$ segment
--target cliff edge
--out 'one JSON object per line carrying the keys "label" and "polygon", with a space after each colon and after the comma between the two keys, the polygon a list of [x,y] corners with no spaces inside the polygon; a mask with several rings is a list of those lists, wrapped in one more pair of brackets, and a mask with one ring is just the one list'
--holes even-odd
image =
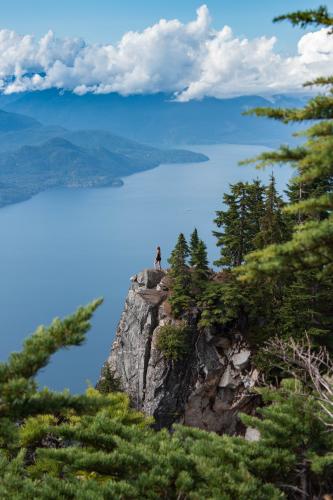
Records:
{"label": "cliff edge", "polygon": [[245,431],[237,416],[239,412],[252,413],[257,405],[257,399],[250,390],[256,383],[258,372],[251,364],[251,351],[243,338],[239,335],[223,333],[197,327],[198,311],[192,311],[187,320],[190,330],[190,339],[186,355],[177,361],[167,360],[157,347],[158,334],[163,325],[180,323],[170,315],[170,308],[167,300],[170,283],[167,272],[147,269],[132,278],[126,301],[109,357],[105,365],[120,388],[128,394],[134,407],[155,418],[157,428],[168,427],[177,422],[215,432],[233,434]]}

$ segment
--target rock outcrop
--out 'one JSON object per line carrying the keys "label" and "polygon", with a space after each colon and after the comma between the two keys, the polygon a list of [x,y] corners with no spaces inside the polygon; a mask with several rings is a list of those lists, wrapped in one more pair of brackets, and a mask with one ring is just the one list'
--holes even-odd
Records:
{"label": "rock outcrop", "polygon": [[189,320],[191,331],[191,340],[186,357],[177,362],[166,360],[156,346],[159,329],[163,325],[177,322],[170,315],[167,299],[169,287],[168,276],[162,271],[146,270],[130,279],[132,280],[110,355],[106,362],[113,377],[119,382],[121,389],[128,393],[134,406],[148,415],[154,416],[157,427],[170,427],[174,421],[216,432],[233,434],[244,431],[237,416],[238,412],[252,412],[256,405],[255,396],[248,391],[256,382],[258,374],[251,364],[251,352],[243,338],[239,335],[232,336],[207,329],[203,331],[197,328],[195,312]]}

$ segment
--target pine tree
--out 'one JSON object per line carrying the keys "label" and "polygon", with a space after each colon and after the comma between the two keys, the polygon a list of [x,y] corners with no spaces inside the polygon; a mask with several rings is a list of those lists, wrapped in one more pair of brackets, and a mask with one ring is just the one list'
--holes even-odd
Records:
{"label": "pine tree", "polygon": [[218,228],[222,228],[224,232],[214,231],[214,234],[217,238],[217,244],[221,249],[221,258],[215,262],[216,265],[230,268],[241,265],[246,254],[250,252],[255,248],[254,243],[254,239],[259,229],[260,218],[263,216],[263,203],[262,198],[264,189],[259,181],[254,181],[252,184],[240,182],[230,186],[230,194],[225,194],[223,198],[224,203],[227,207],[226,210],[216,211],[217,218],[214,221]]}
{"label": "pine tree", "polygon": [[[22,352],[12,354],[8,361],[0,364],[0,497],[5,500],[34,498],[38,499],[161,498],[255,498],[259,500],[275,500],[285,498],[319,498],[329,496],[333,490],[333,433],[328,431],[332,426],[332,367],[327,357],[322,364],[311,367],[310,383],[297,374],[305,370],[293,356],[295,378],[282,381],[279,387],[258,389],[265,405],[259,411],[260,417],[242,416],[243,424],[259,429],[260,440],[250,443],[239,437],[222,436],[196,429],[176,425],[172,432],[164,430],[156,432],[150,427],[151,421],[132,409],[126,395],[114,393],[104,395],[90,388],[84,396],[38,389],[35,377],[58,349],[83,344],[93,313],[101,301],[96,301],[62,321],[57,319],[48,328],[42,327],[25,343]],[[292,275],[292,290],[285,305],[287,335],[297,330],[292,317],[300,313],[307,314],[306,305],[300,310],[300,304],[310,287],[322,285],[319,303],[328,309],[332,304],[331,297],[324,288],[331,285],[332,258],[332,196],[329,179],[332,175],[333,99],[328,95],[312,99],[303,110],[264,110],[256,113],[288,121],[308,119],[325,119],[308,130],[309,141],[300,148],[282,148],[276,153],[265,153],[260,160],[264,163],[291,161],[298,167],[298,185],[307,187],[305,199],[300,197],[287,209],[293,214],[302,214],[289,242],[271,245],[246,257],[246,264],[241,266],[246,290],[255,292],[259,277],[264,296],[275,275]],[[240,232],[243,237],[240,250],[236,248],[237,225],[232,210],[221,216],[221,227],[230,223],[223,245],[230,243],[229,252],[222,256],[230,267],[238,260],[243,261],[246,243],[253,244],[253,228],[259,220],[255,215]],[[322,6],[318,11],[299,12],[279,17],[289,19],[293,24],[333,26],[333,19]],[[181,236],[171,257],[171,278],[188,277],[186,239]],[[331,318],[315,306],[311,313],[315,322]],[[258,303],[258,297],[250,292],[245,300],[242,296],[241,303]],[[236,197],[228,207],[242,212],[243,206]],[[333,84],[333,78],[317,79],[318,84]],[[324,192],[316,197],[313,183],[317,183]],[[227,272],[233,287],[236,282],[234,272]],[[323,381],[320,391],[316,383],[318,374]],[[233,290],[229,297],[225,295],[223,305],[236,294]],[[328,373],[320,373],[325,367]],[[318,360],[318,351],[313,358]]]}
{"label": "pine tree", "polygon": [[[280,318],[280,334],[298,336],[306,333],[331,346],[333,331],[330,319],[333,309],[333,272],[333,154],[333,100],[332,96],[333,84],[333,77],[325,77],[306,84],[328,87],[328,92],[310,99],[302,109],[255,109],[250,113],[275,119],[286,123],[312,120],[317,122],[300,135],[307,136],[306,143],[294,148],[283,146],[277,151],[263,153],[254,160],[259,167],[276,164],[290,163],[296,170],[297,174],[291,182],[288,192],[291,202],[283,209],[295,222],[290,237],[284,242],[275,242],[248,255],[245,259],[245,265],[240,266],[238,270],[240,278],[243,282],[257,282],[258,286],[266,280],[282,279],[286,284],[283,293]],[[276,20],[289,19],[295,25],[322,24],[333,27],[333,19],[324,7],[315,11],[297,12],[281,17]]]}
{"label": "pine tree", "polygon": [[[258,411],[262,418],[243,415],[241,420],[247,425],[260,431],[260,439],[253,448],[248,464],[254,474],[273,484],[279,485],[288,498],[318,498],[325,492],[331,491],[333,485],[332,476],[333,456],[331,452],[333,444],[333,435],[327,431],[324,422],[324,416],[315,393],[303,386],[297,379],[287,379],[282,382],[279,389],[266,387],[258,390],[266,405]],[[294,496],[294,492],[298,492],[299,496]]]}
{"label": "pine tree", "polygon": [[[264,245],[266,241],[273,238],[277,239],[286,238],[286,229],[281,213],[282,199],[278,196],[275,186],[275,180],[273,176],[268,187],[263,186],[258,179],[250,183],[239,183],[231,187],[231,194],[225,195],[224,199],[227,205],[227,210],[219,212],[215,223],[224,229],[223,233],[214,232],[218,239],[217,245],[221,247],[222,258],[216,264],[227,266],[224,270],[222,283],[209,285],[202,299],[202,304],[211,304],[208,311],[202,311],[201,325],[218,321],[221,326],[230,328],[245,335],[252,344],[256,345],[268,337],[277,326],[278,316],[276,315],[281,303],[281,283],[273,279],[263,279],[259,286],[250,282],[246,283],[239,282],[232,270],[243,262],[246,254]],[[216,310],[219,303],[220,311]]]}
{"label": "pine tree", "polygon": [[[324,274],[328,276],[332,275],[333,267],[333,198],[332,189],[333,167],[332,155],[333,147],[333,98],[332,94],[333,86],[333,77],[321,77],[304,85],[320,86],[328,88],[328,92],[310,99],[304,107],[299,109],[263,108],[255,109],[248,113],[266,117],[281,121],[285,123],[309,121],[318,122],[300,134],[308,137],[304,145],[293,148],[283,145],[278,151],[262,153],[254,160],[260,168],[268,165],[288,163],[297,168],[297,175],[293,183],[299,186],[299,193],[307,193],[307,197],[299,196],[297,200],[286,208],[287,212],[299,218],[299,224],[294,229],[292,236],[289,241],[283,244],[273,245],[252,254],[246,260],[246,264],[241,271],[242,279],[256,279],[261,274],[292,273],[306,269],[314,270],[319,275]],[[292,13],[276,18],[276,22],[287,18],[295,25],[307,26],[311,24],[329,26],[333,26],[333,18],[328,13],[326,8],[322,7],[317,10]],[[320,188],[319,194],[313,189],[314,185]],[[330,30],[326,36],[333,36]]]}
{"label": "pine tree", "polygon": [[283,298],[278,312],[280,329],[281,336],[287,338],[291,336],[295,339],[302,339],[307,336],[310,337],[315,345],[326,345],[333,353],[333,306],[331,298],[333,295],[333,282],[331,277],[325,276],[318,278],[315,271],[307,271],[297,272],[285,287],[283,291]]}
{"label": "pine tree", "polygon": [[205,243],[200,239],[197,248],[193,257],[193,266],[191,271],[192,291],[192,295],[197,303],[200,299],[201,295],[207,284],[209,273],[207,250]]}
{"label": "pine tree", "polygon": [[173,313],[177,317],[187,311],[191,303],[191,280],[190,271],[187,263],[187,259],[190,253],[190,251],[184,235],[180,233],[175,247],[168,261],[170,264],[170,274],[172,281],[172,291],[169,300]]}
{"label": "pine tree", "polygon": [[280,243],[286,240],[288,235],[288,224],[286,219],[286,215],[282,212],[284,205],[282,198],[278,194],[276,187],[275,178],[272,172],[269,184],[265,189],[265,200],[263,206],[263,214],[259,221],[260,227],[255,238],[255,244],[257,248],[264,248],[264,247],[274,243]]}
{"label": "pine tree", "polygon": [[207,278],[209,270],[207,252],[207,248],[203,240],[200,239],[198,235],[197,229],[195,229],[191,235],[190,246],[190,264],[192,267],[192,279],[195,289],[202,288],[203,283]]}
{"label": "pine tree", "polygon": [[103,395],[91,388],[86,395],[72,396],[68,393],[60,394],[49,391],[38,391],[33,377],[57,348],[81,343],[88,328],[90,316],[99,303],[94,303],[64,321],[57,320],[47,329],[40,330],[26,342],[23,351],[12,356],[8,362],[1,365],[0,448],[0,496],[3,500],[34,498],[38,499],[53,498],[171,498],[255,498],[266,500],[283,498],[286,492],[303,490],[310,498],[331,492],[333,458],[332,454],[333,436],[326,430],[332,422],[315,394],[295,380],[284,382],[279,389],[264,388],[259,390],[267,405],[261,410],[262,418],[242,416],[244,423],[260,430],[260,441],[250,443],[239,437],[221,436],[201,430],[178,425],[171,432],[164,430],[157,432],[151,428],[152,421],[132,409],[127,395],[117,393]]}
{"label": "pine tree", "polygon": [[248,230],[249,238],[251,247],[250,251],[256,247],[255,239],[257,235],[261,229],[261,224],[265,211],[264,199],[267,189],[261,182],[261,181],[257,179],[248,184],[247,216],[249,229]]}
{"label": "pine tree", "polygon": [[197,247],[194,258],[194,263],[195,271],[202,274],[203,275],[207,274],[207,273],[209,269],[208,264],[207,249],[206,245],[203,240],[200,240]]}
{"label": "pine tree", "polygon": [[170,257],[168,261],[171,267],[171,272],[174,277],[178,277],[178,276],[186,271],[188,267],[187,264],[187,259],[190,253],[190,250],[188,246],[187,242],[183,233],[180,233],[175,247],[172,252]]}
{"label": "pine tree", "polygon": [[196,254],[197,250],[200,240],[199,238],[197,229],[195,228],[190,238],[190,265],[193,266],[197,263],[195,261],[196,259]]}
{"label": "pine tree", "polygon": [[108,393],[120,391],[121,387],[120,380],[114,376],[110,368],[110,365],[106,362],[103,366],[101,372],[100,378],[97,384],[96,383],[96,388],[100,393],[104,394],[108,394]]}

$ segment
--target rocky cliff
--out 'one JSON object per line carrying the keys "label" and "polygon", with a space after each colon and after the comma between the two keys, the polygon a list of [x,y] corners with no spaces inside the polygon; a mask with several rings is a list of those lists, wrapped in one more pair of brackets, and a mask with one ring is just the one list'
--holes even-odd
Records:
{"label": "rocky cliff", "polygon": [[241,335],[229,335],[207,329],[201,330],[197,328],[197,320],[195,311],[188,319],[191,331],[191,339],[186,357],[178,361],[167,360],[156,347],[159,330],[162,325],[177,323],[170,315],[168,302],[169,282],[168,276],[162,271],[146,270],[131,279],[131,284],[111,352],[106,364],[113,378],[117,380],[122,390],[128,393],[134,406],[148,415],[154,416],[157,427],[169,427],[172,423],[177,422],[220,433],[235,434],[243,430],[237,415],[239,411],[252,412],[256,405],[255,396],[248,391],[255,384],[258,374],[251,364],[251,352]]}

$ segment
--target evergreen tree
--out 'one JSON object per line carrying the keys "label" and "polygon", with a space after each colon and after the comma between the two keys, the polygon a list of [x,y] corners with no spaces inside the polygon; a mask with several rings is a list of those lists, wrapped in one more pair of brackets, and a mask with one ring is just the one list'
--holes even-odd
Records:
{"label": "evergreen tree", "polygon": [[332,490],[333,436],[327,429],[333,420],[321,405],[317,395],[294,380],[284,382],[279,389],[259,389],[267,405],[261,410],[262,418],[242,416],[244,423],[260,430],[260,441],[248,442],[240,437],[221,436],[201,430],[178,425],[170,432],[166,430],[156,432],[151,427],[151,421],[132,409],[126,395],[117,393],[103,395],[90,388],[85,396],[72,396],[68,393],[58,394],[47,390],[38,392],[34,378],[39,368],[45,365],[50,355],[63,346],[81,343],[88,328],[90,316],[99,303],[95,303],[63,321],[58,320],[47,329],[40,330],[26,342],[23,351],[12,356],[8,362],[1,365],[0,448],[0,497],[5,500],[34,498],[38,499],[131,498],[171,498],[253,498],[264,500],[284,498],[284,493],[299,491],[311,498],[328,493]]}
{"label": "evergreen tree", "polygon": [[191,272],[192,290],[192,294],[196,301],[200,300],[201,293],[206,288],[209,274],[208,260],[207,255],[207,249],[205,243],[201,240],[199,240],[197,247],[192,259],[193,265]]}
{"label": "evergreen tree", "polygon": [[[333,330],[331,321],[333,306],[333,196],[332,188],[333,182],[333,112],[333,100],[332,96],[333,84],[333,77],[315,79],[305,85],[326,86],[330,92],[311,98],[302,109],[281,109],[261,108],[253,110],[252,113],[281,121],[285,123],[312,120],[317,122],[301,134],[307,136],[307,141],[301,146],[293,148],[285,146],[276,151],[263,153],[254,160],[261,167],[278,163],[289,163],[296,168],[297,174],[290,184],[289,193],[291,203],[283,210],[292,217],[295,223],[290,238],[284,242],[276,242],[248,255],[245,260],[245,265],[239,266],[239,275],[243,282],[255,282],[259,284],[268,279],[276,281],[278,277],[286,281],[280,319],[280,332],[291,336],[306,332],[328,345],[332,345]],[[276,20],[289,19],[294,24],[306,25],[315,24],[333,25],[332,18],[324,7],[315,11],[297,12],[280,17]],[[328,32],[327,36],[332,36],[332,32]]]}
{"label": "evergreen tree", "polygon": [[173,277],[179,277],[181,274],[186,272],[188,268],[187,263],[187,259],[190,253],[190,250],[188,246],[187,242],[183,233],[180,233],[175,247],[172,252],[170,257],[168,261],[171,267],[171,273]]}
{"label": "evergreen tree", "polygon": [[169,300],[174,316],[178,317],[183,313],[187,311],[191,303],[191,277],[189,268],[187,264],[187,259],[190,253],[190,251],[184,235],[180,233],[175,247],[168,261],[170,264],[170,274],[172,281],[172,291]]}
{"label": "evergreen tree", "polygon": [[230,268],[241,265],[246,254],[254,250],[255,246],[254,239],[259,229],[260,219],[263,214],[263,203],[262,198],[264,189],[259,181],[254,181],[252,184],[240,182],[230,186],[230,194],[224,194],[223,201],[227,208],[216,212],[217,217],[214,221],[218,228],[222,228],[224,232],[214,231],[214,234],[217,238],[217,244],[221,249],[221,258],[214,264]]}
{"label": "evergreen tree", "polygon": [[206,245],[203,240],[200,240],[197,247],[196,251],[194,255],[193,262],[194,270],[199,273],[203,275],[206,275],[209,270],[208,264],[207,249]]}
{"label": "evergreen tree", "polygon": [[[56,319],[49,328],[42,327],[25,343],[22,352],[12,354],[7,362],[0,364],[0,497],[5,500],[34,498],[38,499],[163,498],[178,499],[197,498],[255,498],[259,500],[275,500],[285,498],[328,498],[333,489],[333,432],[328,432],[332,425],[332,365],[327,356],[318,366],[318,352],[314,353],[315,366],[307,361],[312,357],[292,357],[294,379],[283,380],[278,387],[259,388],[265,406],[258,410],[260,417],[242,416],[243,423],[259,430],[261,439],[250,443],[239,437],[222,436],[176,425],[171,433],[165,430],[156,433],[150,426],[151,421],[132,409],[127,396],[117,393],[102,394],[90,388],[84,396],[38,389],[35,376],[57,350],[83,342],[93,313],[102,301],[96,301],[64,320]],[[257,114],[287,121],[324,119],[308,130],[309,141],[300,148],[281,148],[278,152],[261,155],[262,164],[289,161],[297,165],[299,186],[306,186],[306,196],[297,198],[287,210],[302,216],[289,241],[271,245],[248,256],[240,271],[245,283],[243,289],[230,270],[223,271],[229,279],[217,284],[229,287],[228,294],[224,290],[217,308],[230,304],[236,295],[235,286],[242,292],[240,307],[254,305],[252,316],[258,316],[257,311],[265,305],[255,292],[258,288],[265,297],[276,275],[291,276],[290,290],[282,307],[287,337],[300,328],[295,322],[299,320],[313,326],[316,336],[332,329],[325,324],[333,317],[327,313],[332,304],[332,264],[333,241],[332,222],[332,194],[329,179],[332,175],[333,117],[332,95],[313,98],[302,110],[257,110]],[[252,249],[255,227],[261,219],[259,205],[244,187],[233,193],[227,211],[218,216],[218,227],[224,227],[226,236],[222,241],[222,264],[231,267],[242,263],[246,252]],[[189,252],[184,235],[180,236],[170,259],[172,280],[179,280],[179,292],[188,290],[190,275],[186,262]],[[293,24],[333,26],[333,19],[322,6],[318,11],[299,12],[280,17],[289,19]],[[333,84],[333,78],[317,79],[318,84]],[[267,321],[268,311],[262,311],[258,323]],[[270,229],[266,234],[276,237],[270,213]],[[244,209],[252,204],[251,217],[246,219]],[[319,304],[307,309],[317,295]],[[238,226],[235,213],[244,218]],[[310,384],[303,374],[307,369],[310,376]],[[314,195],[319,185],[323,193],[318,196]],[[249,309],[246,316],[253,321]],[[237,233],[241,238],[237,248]]]}
{"label": "evergreen tree", "polygon": [[199,238],[197,229],[195,228],[190,238],[190,265],[193,266],[196,264],[196,254],[200,240]]}
{"label": "evergreen tree", "polygon": [[[333,84],[333,77],[317,79],[306,84],[322,86],[329,88],[329,92],[310,99],[302,109],[258,108],[249,113],[271,118],[287,123],[311,120],[318,122],[301,135],[308,137],[304,145],[293,148],[285,146],[274,152],[267,152],[260,155],[255,160],[259,166],[263,167],[274,164],[289,163],[297,169],[297,178],[293,181],[299,188],[298,193],[307,193],[305,197],[300,195],[297,200],[286,208],[287,212],[298,217],[300,223],[295,227],[291,238],[287,243],[270,246],[249,256],[241,272],[243,279],[255,279],[261,274],[291,273],[308,269],[315,270],[319,275],[323,273],[328,276],[332,275],[333,267],[333,196],[332,189],[333,167],[332,155],[333,147],[333,98],[332,94]],[[323,7],[316,11],[298,12],[281,17],[276,20],[290,19],[293,24],[305,25],[309,24],[322,23],[326,26],[333,24],[332,18]],[[332,32],[328,32],[327,36],[332,36]],[[315,188],[319,189],[318,195]]]}
{"label": "evergreen tree", "polygon": [[96,389],[103,394],[107,394],[112,392],[116,392],[121,390],[121,385],[119,379],[116,378],[112,372],[107,361],[102,367],[100,379],[96,385]]}
{"label": "evergreen tree", "polygon": [[333,486],[332,476],[333,456],[331,452],[333,444],[333,435],[326,430],[324,413],[319,409],[318,396],[295,379],[287,379],[282,382],[279,389],[266,387],[258,390],[266,405],[258,411],[262,418],[243,415],[242,420],[246,425],[258,429],[260,433],[260,439],[253,448],[250,460],[248,464],[254,474],[273,484],[278,485],[288,498],[320,498],[323,492],[330,491]]}
{"label": "evergreen tree", "polygon": [[[302,182],[296,177],[292,178],[288,185],[287,194],[291,204],[296,204],[312,198],[319,199],[327,193],[332,192],[333,186],[333,178],[325,176],[308,182]],[[323,207],[323,210],[318,210],[318,206],[312,213],[309,209],[305,214],[300,210],[294,209],[292,213],[288,217],[296,224],[301,224],[307,220],[322,220],[328,217],[328,212],[327,207]]]}
{"label": "evergreen tree", "polygon": [[333,287],[332,278],[327,276],[318,277],[315,272],[306,270],[302,272],[297,272],[285,287],[283,291],[283,298],[278,312],[280,329],[280,335],[286,338],[291,336],[296,339],[302,339],[307,336],[311,337],[316,346],[324,344],[333,352],[333,306],[331,298],[333,295]]}
{"label": "evergreen tree", "polygon": [[280,243],[286,240],[288,235],[288,226],[285,215],[283,213],[284,202],[277,192],[276,187],[275,178],[272,172],[269,185],[265,189],[265,199],[263,207],[263,214],[259,221],[260,227],[255,238],[255,244],[257,248],[262,248],[274,243]]}
{"label": "evergreen tree", "polygon": [[198,235],[197,229],[195,229],[191,235],[190,244],[190,264],[192,267],[192,279],[195,289],[202,288],[204,282],[207,278],[209,270],[207,252],[207,248],[203,240],[200,239]]}
{"label": "evergreen tree", "polygon": [[248,232],[250,244],[250,251],[256,247],[255,239],[257,235],[261,229],[261,222],[265,212],[264,200],[267,188],[263,185],[260,180],[257,179],[248,184],[247,216],[248,222]]}

